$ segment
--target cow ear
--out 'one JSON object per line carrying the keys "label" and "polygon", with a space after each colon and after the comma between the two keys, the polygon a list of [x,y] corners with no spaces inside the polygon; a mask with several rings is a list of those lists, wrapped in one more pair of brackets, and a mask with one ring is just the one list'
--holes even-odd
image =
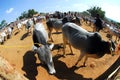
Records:
{"label": "cow ear", "polygon": [[100,34],[97,32],[96,31],[94,35],[95,37],[96,38],[101,41],[102,40]]}
{"label": "cow ear", "polygon": [[48,43],[48,47],[52,50],[54,46],[54,43],[52,43],[46,42]]}
{"label": "cow ear", "polygon": [[107,41],[109,45],[110,46],[111,46],[111,42],[109,41]]}

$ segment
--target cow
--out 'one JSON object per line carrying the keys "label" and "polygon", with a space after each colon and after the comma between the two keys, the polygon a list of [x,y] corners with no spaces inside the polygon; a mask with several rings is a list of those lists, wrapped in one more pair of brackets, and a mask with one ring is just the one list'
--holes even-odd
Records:
{"label": "cow", "polygon": [[61,30],[63,24],[68,23],[66,22],[71,22],[81,25],[80,20],[78,17],[76,17],[72,19],[68,17],[64,17],[63,19],[51,18],[49,18],[46,22],[47,27],[49,32],[48,33],[49,37],[53,43],[52,34],[53,29],[55,29],[55,30],[57,34],[59,30]]}
{"label": "cow", "polygon": [[4,42],[4,36],[3,38],[0,34],[0,44],[3,44]]}
{"label": "cow", "polygon": [[[107,37],[109,37],[111,40],[113,35],[116,36],[116,39],[115,40],[116,43],[120,40],[120,29],[117,28],[115,26],[110,26],[109,24],[106,24],[106,27],[105,27],[108,30],[108,34]],[[108,35],[110,35],[108,36]],[[110,37],[109,36],[110,36]]]}
{"label": "cow", "polygon": [[35,26],[34,27],[33,34],[32,38],[34,43],[34,51],[38,53],[38,56],[41,62],[42,63],[47,65],[49,69],[49,73],[51,74],[55,74],[56,72],[54,67],[54,63],[53,63],[51,51],[50,47],[47,42],[48,40],[48,35],[43,25],[40,21],[41,20],[37,20]]}
{"label": "cow", "polygon": [[112,56],[115,49],[115,43],[114,45],[113,41],[109,42],[102,40],[101,35],[97,32],[89,32],[81,27],[73,23],[67,22],[69,23],[64,24],[62,28],[63,38],[64,50],[63,55],[65,55],[65,49],[67,41],[70,42],[67,44],[69,44],[72,55],[73,53],[71,47],[71,45],[75,48],[81,51],[79,52],[81,53],[76,63],[75,62],[75,67],[81,59],[85,56],[85,60],[83,65],[84,67],[86,62],[88,58],[89,57],[100,58],[106,54],[106,53],[109,54],[110,54],[111,52]]}
{"label": "cow", "polygon": [[4,29],[0,34],[0,43],[3,44],[4,44],[4,43],[7,39],[7,35]]}
{"label": "cow", "polygon": [[18,22],[17,27],[18,30],[20,31],[22,29],[22,25],[21,22]]}
{"label": "cow", "polygon": [[8,39],[11,38],[12,34],[12,30],[13,31],[11,27],[8,27],[7,29]]}
{"label": "cow", "polygon": [[46,24],[48,29],[48,33],[49,37],[53,43],[52,32],[54,28],[57,34],[59,30],[61,30],[63,24],[61,19],[51,18],[49,18],[46,22]]}
{"label": "cow", "polygon": [[33,19],[28,19],[28,21],[26,23],[26,29],[28,34],[32,34],[32,29],[34,24],[32,20]]}

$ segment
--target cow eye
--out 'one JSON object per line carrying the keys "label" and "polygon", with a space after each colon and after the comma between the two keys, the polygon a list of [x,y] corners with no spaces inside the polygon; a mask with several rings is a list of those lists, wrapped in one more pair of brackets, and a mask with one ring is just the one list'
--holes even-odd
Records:
{"label": "cow eye", "polygon": [[114,50],[111,46],[110,51],[111,55],[114,56],[113,52]]}
{"label": "cow eye", "polygon": [[110,51],[113,51],[113,48],[111,46]]}

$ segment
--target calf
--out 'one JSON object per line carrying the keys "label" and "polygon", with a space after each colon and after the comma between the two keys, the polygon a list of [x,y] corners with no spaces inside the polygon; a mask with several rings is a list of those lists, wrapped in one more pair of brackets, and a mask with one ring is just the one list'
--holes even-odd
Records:
{"label": "calf", "polygon": [[75,48],[79,50],[80,50],[81,53],[78,60],[77,61],[75,65],[77,65],[80,60],[85,56],[86,56],[83,66],[85,66],[86,60],[89,59],[87,58],[91,56],[92,57],[99,58],[105,55],[105,53],[109,54],[111,53],[112,55],[112,51],[116,50],[115,49],[115,46],[113,42],[109,43],[111,42],[107,42],[103,40],[102,41],[100,34],[96,32],[95,33],[93,32],[89,32],[81,27],[80,27],[77,25],[73,23],[67,23],[63,25],[62,30],[63,34],[64,50],[64,55],[65,53],[65,49],[66,41],[70,42],[69,43],[70,49],[73,54],[71,47],[71,45]]}
{"label": "calf", "polygon": [[48,33],[49,37],[53,42],[52,36],[52,32],[54,28],[57,33],[60,29],[61,31],[62,25],[63,25],[62,20],[54,18],[49,18],[47,22],[46,21],[47,27],[49,32]]}
{"label": "calf", "polygon": [[37,24],[33,27],[35,28],[33,31],[33,35],[32,39],[33,37],[34,46],[36,47],[36,51],[38,54],[39,60],[40,58],[41,63],[43,63],[47,64],[47,65],[49,69],[49,73],[52,74],[56,73],[55,69],[54,68],[53,59],[52,61],[52,56],[49,45],[47,44],[48,36],[46,31],[42,23],[35,23]]}

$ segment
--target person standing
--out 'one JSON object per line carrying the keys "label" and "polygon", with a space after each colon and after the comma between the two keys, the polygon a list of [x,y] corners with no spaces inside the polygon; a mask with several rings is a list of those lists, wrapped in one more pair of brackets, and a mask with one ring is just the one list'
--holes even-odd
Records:
{"label": "person standing", "polygon": [[99,14],[97,14],[96,17],[94,25],[95,25],[95,31],[99,32],[102,28],[103,29],[102,23],[102,19],[101,21]]}

